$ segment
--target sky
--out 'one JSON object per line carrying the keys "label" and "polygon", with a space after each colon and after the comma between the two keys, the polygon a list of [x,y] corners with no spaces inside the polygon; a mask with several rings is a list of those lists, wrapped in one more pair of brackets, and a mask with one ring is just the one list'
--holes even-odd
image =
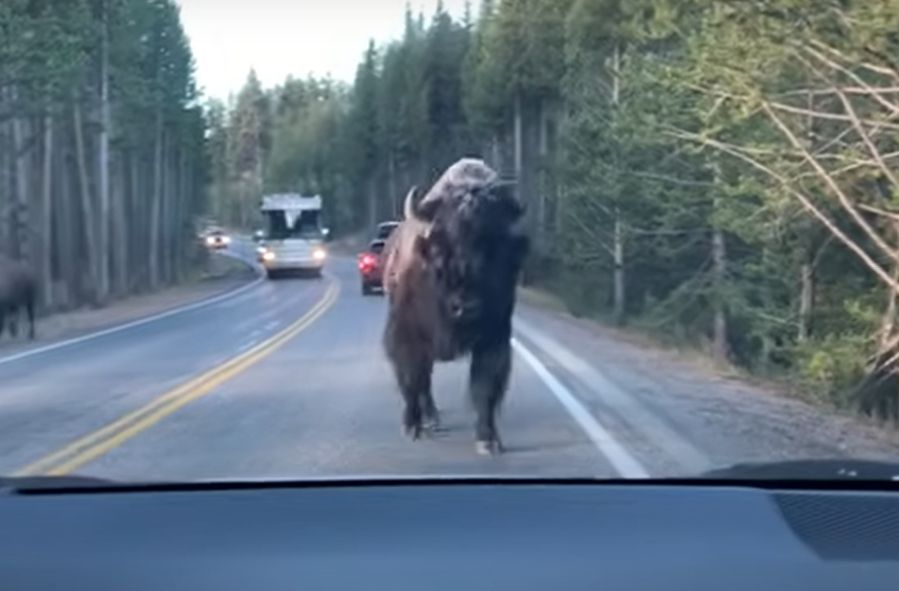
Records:
{"label": "sky", "polygon": [[[281,82],[290,74],[297,77],[330,75],[334,78],[350,82],[370,38],[382,42],[401,37],[403,29],[406,4],[410,4],[414,11],[423,10],[427,19],[434,13],[438,0],[274,0],[176,0],[181,9],[182,24],[190,41],[195,60],[197,81],[206,96],[224,100],[242,86],[250,69],[254,68],[263,85],[269,87]],[[444,0],[445,7],[454,16],[461,17],[466,0]]]}

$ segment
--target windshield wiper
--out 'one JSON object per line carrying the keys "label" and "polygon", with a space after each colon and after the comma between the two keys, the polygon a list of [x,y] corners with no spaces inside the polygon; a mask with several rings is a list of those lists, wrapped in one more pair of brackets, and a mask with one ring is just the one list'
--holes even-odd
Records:
{"label": "windshield wiper", "polygon": [[716,469],[701,474],[699,478],[749,480],[762,480],[773,479],[777,480],[854,481],[862,480],[869,481],[888,481],[899,482],[899,463],[868,460],[842,459],[818,459],[814,460],[795,460],[776,462],[741,463],[726,468]]}

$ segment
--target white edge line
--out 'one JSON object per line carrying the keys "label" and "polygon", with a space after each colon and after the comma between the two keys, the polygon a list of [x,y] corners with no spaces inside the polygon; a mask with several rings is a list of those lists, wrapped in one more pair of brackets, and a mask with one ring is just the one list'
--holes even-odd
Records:
{"label": "white edge line", "polygon": [[[30,349],[4,357],[0,358],[0,365],[2,365],[40,354],[67,347],[108,335],[140,326],[179,314],[212,305],[234,297],[258,285],[264,281],[264,277],[259,276],[251,282],[223,293],[199,301],[142,318],[95,332],[50,344]],[[248,262],[233,255],[225,255],[240,259],[244,263]]]}
{"label": "white edge line", "polygon": [[254,347],[260,342],[258,338],[255,338],[244,344],[240,346],[236,349],[237,353],[242,353]]}
{"label": "white edge line", "polygon": [[593,416],[575,396],[561,383],[539,359],[519,341],[513,337],[512,345],[517,354],[530,366],[589,437],[602,455],[608,460],[619,474],[625,478],[649,478],[649,474],[645,467],[616,440]]}

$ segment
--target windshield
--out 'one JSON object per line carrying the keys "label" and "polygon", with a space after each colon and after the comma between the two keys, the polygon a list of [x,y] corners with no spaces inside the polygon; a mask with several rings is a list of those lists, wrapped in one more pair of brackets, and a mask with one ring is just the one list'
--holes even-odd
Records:
{"label": "windshield", "polygon": [[[371,2],[148,0],[40,2],[5,0],[0,9],[0,476],[73,476],[130,482],[456,475],[615,479],[720,477],[838,478],[841,474],[898,474],[899,456],[899,3],[864,0],[632,0],[380,0]],[[860,461],[885,462],[886,468],[859,471]]]}
{"label": "windshield", "polygon": [[280,240],[293,238],[302,239],[322,239],[322,231],[319,224],[320,212],[316,211],[304,211],[294,220],[292,225],[288,225],[290,216],[281,211],[266,212],[267,223],[267,235],[268,239]]}
{"label": "windshield", "polygon": [[377,238],[382,240],[386,240],[391,234],[398,224],[394,222],[390,222],[378,225]]}

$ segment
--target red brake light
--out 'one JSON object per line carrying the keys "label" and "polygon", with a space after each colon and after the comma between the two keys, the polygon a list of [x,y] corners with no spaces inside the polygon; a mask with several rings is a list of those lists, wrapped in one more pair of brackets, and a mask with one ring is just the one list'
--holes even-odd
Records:
{"label": "red brake light", "polygon": [[358,265],[361,270],[367,270],[373,268],[377,263],[377,257],[367,253],[360,256]]}

